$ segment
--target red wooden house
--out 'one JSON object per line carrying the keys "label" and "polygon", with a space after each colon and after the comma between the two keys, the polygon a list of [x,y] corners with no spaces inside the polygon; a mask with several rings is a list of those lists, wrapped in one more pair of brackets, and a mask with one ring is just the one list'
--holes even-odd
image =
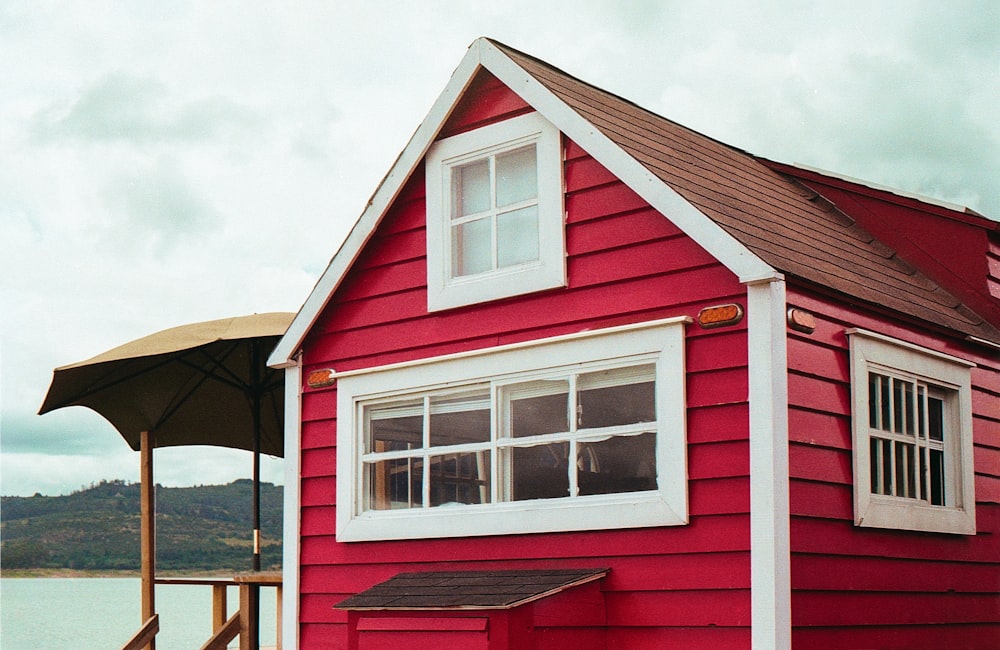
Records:
{"label": "red wooden house", "polygon": [[270,359],[288,372],[286,520],[286,643],[308,648],[373,648],[401,644],[427,648],[998,647],[1000,625],[1000,225],[968,210],[761,159],[684,128],[493,40],[475,42],[374,196]]}

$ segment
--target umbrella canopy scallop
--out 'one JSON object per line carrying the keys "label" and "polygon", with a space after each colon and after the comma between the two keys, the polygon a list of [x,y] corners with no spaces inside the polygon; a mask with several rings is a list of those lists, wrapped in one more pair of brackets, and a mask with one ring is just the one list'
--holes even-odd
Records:
{"label": "umbrella canopy scallop", "polygon": [[125,344],[87,360],[55,369],[40,415],[65,406],[85,406],[104,416],[119,432],[134,451],[139,449],[141,431],[151,432],[155,446],[208,445],[255,451],[255,439],[259,430],[259,452],[274,456],[283,456],[284,372],[267,368],[266,359],[295,316],[290,313],[265,313],[191,324],[168,329]]}

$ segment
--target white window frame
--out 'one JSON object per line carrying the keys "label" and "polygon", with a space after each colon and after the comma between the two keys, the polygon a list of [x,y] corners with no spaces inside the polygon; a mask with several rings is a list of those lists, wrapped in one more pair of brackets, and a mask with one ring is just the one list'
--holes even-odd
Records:
{"label": "white window frame", "polygon": [[[971,387],[971,362],[863,329],[852,328],[846,331],[850,341],[853,421],[855,520],[856,526],[961,534],[976,534]],[[945,398],[944,474],[945,505],[933,505],[920,499],[872,493],[868,381],[870,372],[923,384],[942,391]]]}
{"label": "white window frame", "polygon": [[[426,197],[428,310],[437,311],[566,286],[563,179],[561,138],[558,129],[536,112],[533,112],[437,141],[429,149],[426,156]],[[450,217],[451,185],[451,169],[482,158],[536,143],[538,178],[539,260],[468,276],[452,277],[452,229]]]}
{"label": "white window frame", "polygon": [[[337,374],[337,540],[344,541],[432,538],[680,525],[688,522],[684,361],[684,327],[688,319],[682,317],[581,333],[345,373]],[[577,368],[628,364],[632,362],[656,364],[656,449],[657,489],[648,491],[468,505],[390,510],[364,510],[364,405],[390,398],[485,382],[499,382]]]}

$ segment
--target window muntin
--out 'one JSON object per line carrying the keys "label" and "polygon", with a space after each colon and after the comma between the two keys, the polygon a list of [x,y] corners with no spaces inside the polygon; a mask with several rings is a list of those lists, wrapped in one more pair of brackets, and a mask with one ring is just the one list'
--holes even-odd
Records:
{"label": "window muntin", "polygon": [[853,329],[846,332],[850,335],[853,400],[855,523],[860,526],[969,534],[975,534],[975,513],[970,362],[864,330]]}
{"label": "window muntin", "polygon": [[537,144],[533,143],[510,151],[489,154],[482,158],[450,169],[452,197],[451,204],[451,258],[450,277],[454,278],[490,272],[524,263],[537,262],[539,253]]}
{"label": "window muntin", "polygon": [[337,462],[337,539],[344,541],[421,538],[674,525],[687,523],[683,317],[585,332],[338,375]]}
{"label": "window muntin", "polygon": [[870,371],[868,375],[868,388],[870,443],[870,484],[872,494],[918,500],[929,505],[946,506],[945,440],[946,410],[956,402],[955,393],[911,378]]}
{"label": "window muntin", "polygon": [[[656,450],[655,364],[643,363],[626,366],[547,374],[544,378],[522,378],[517,381],[463,386],[459,390],[362,405],[366,423],[363,469],[369,488],[364,510],[400,509],[576,497],[657,489],[655,464]],[[491,421],[500,423],[492,434]]]}
{"label": "window muntin", "polygon": [[561,139],[558,130],[537,113],[530,113],[434,142],[428,151],[426,163],[428,306],[432,311],[565,286],[565,238],[563,230],[563,204]]}

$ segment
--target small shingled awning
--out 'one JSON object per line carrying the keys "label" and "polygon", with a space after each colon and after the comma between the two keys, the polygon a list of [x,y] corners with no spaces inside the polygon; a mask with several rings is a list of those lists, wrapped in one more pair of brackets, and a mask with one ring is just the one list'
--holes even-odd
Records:
{"label": "small shingled awning", "polygon": [[604,577],[610,572],[608,568],[586,569],[490,570],[470,571],[402,573],[338,603],[335,608],[347,610],[463,610],[510,609]]}

